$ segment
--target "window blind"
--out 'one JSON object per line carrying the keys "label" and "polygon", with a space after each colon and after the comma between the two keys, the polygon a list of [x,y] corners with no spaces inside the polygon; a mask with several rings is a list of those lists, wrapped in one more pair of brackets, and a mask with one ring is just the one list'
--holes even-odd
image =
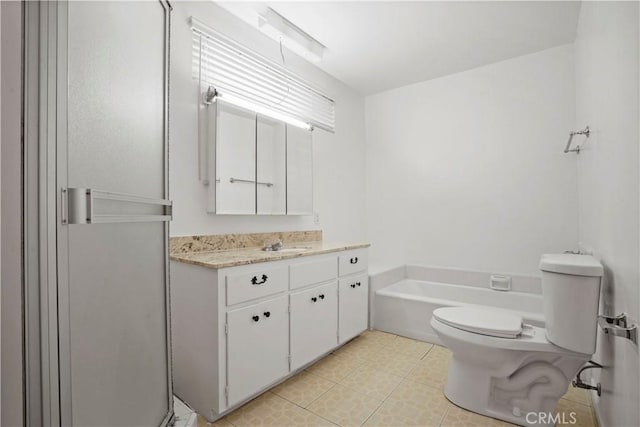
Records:
{"label": "window blind", "polygon": [[211,85],[223,96],[228,94],[256,105],[310,124],[311,125],[334,133],[335,127],[335,105],[334,101],[309,85],[299,77],[284,68],[218,33],[192,17],[191,21],[192,33],[192,63],[193,77],[199,80],[201,89],[205,91]]}

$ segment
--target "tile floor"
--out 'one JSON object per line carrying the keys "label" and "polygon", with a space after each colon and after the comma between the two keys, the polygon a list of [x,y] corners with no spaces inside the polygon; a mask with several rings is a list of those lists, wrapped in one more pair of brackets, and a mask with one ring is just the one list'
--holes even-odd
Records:
{"label": "tile floor", "polygon": [[[357,338],[293,377],[263,394],[214,423],[209,423],[202,417],[198,415],[198,427],[293,426],[439,426],[453,427],[506,426],[510,424],[461,409],[448,401],[442,392],[446,378],[451,352],[446,348],[378,331],[367,331]],[[556,410],[565,413],[567,420],[571,411],[577,413],[577,423],[573,426],[590,427],[597,426],[587,391],[571,388],[559,403]]]}

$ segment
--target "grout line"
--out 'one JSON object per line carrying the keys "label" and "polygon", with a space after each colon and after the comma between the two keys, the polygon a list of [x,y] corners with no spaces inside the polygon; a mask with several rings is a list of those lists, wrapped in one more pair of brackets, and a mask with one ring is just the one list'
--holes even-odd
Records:
{"label": "grout line", "polygon": [[[319,399],[326,394],[335,387],[338,383],[333,383],[331,387],[330,387],[325,391],[318,396],[310,402],[309,403],[304,409],[308,410],[308,407],[313,403]],[[314,413],[315,415],[315,412],[309,410],[310,412]]]}
{"label": "grout line", "polygon": [[376,406],[376,407],[369,415],[360,425],[361,426],[363,426],[377,411],[383,405],[386,400],[387,399],[383,400]]}
{"label": "grout line", "polygon": [[447,402],[447,407],[438,424],[438,426],[442,426],[442,424],[446,418],[449,412],[452,407],[452,404],[449,402]]}

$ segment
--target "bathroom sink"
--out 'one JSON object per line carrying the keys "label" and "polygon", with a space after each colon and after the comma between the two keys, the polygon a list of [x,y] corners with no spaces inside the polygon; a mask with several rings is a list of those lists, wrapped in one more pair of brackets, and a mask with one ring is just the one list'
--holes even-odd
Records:
{"label": "bathroom sink", "polygon": [[286,247],[288,248],[283,248],[273,252],[285,253],[292,252],[301,252],[312,249],[309,247]]}

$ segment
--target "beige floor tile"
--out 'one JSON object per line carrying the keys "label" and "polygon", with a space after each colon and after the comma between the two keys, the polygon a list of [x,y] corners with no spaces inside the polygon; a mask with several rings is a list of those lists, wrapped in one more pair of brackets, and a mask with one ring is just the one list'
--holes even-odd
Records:
{"label": "beige floor tile", "polygon": [[281,384],[270,390],[275,394],[288,400],[302,407],[306,407],[310,403],[335,385],[335,383],[313,374],[303,371]]}
{"label": "beige floor tile", "polygon": [[591,405],[591,398],[588,390],[573,387],[571,384],[570,384],[566,394],[562,397],[565,399],[586,405]]}
{"label": "beige floor tile", "polygon": [[358,337],[335,351],[334,354],[356,359],[361,360],[371,360],[376,358],[379,354],[387,349],[388,345],[385,340],[373,339],[362,337]]}
{"label": "beige floor tile", "polygon": [[341,356],[345,358],[354,360],[360,363],[373,359],[382,351],[386,350],[386,346],[381,342],[360,340],[356,339],[346,344],[332,353],[335,355]]}
{"label": "beige floor tile", "polygon": [[385,345],[389,345],[395,340],[397,336],[393,334],[376,330],[371,331],[366,331],[361,334],[358,339],[366,341],[371,341],[384,344]]}
{"label": "beige floor tile", "polygon": [[433,357],[437,357],[450,359],[452,355],[452,353],[448,348],[438,345],[433,345],[431,349],[429,350],[428,355],[430,355]]}
{"label": "beige floor tile", "polygon": [[395,352],[406,356],[413,357],[419,359],[423,358],[427,352],[429,352],[433,346],[433,344],[428,343],[404,337],[398,336],[391,344],[389,348],[393,349]]}
{"label": "beige floor tile", "polygon": [[365,425],[370,426],[438,426],[447,410],[449,404],[441,391],[435,388],[409,380],[405,379],[392,393],[376,412],[372,415]]}
{"label": "beige floor tile", "polygon": [[333,424],[315,414],[304,409],[270,392],[267,392],[228,415],[225,419],[237,427],[278,426],[278,427],[311,426],[332,426]]}
{"label": "beige floor tile", "polygon": [[451,404],[441,424],[442,427],[495,427],[512,426],[512,424],[499,420],[477,414],[458,407]]}
{"label": "beige floor tile", "polygon": [[382,401],[347,387],[338,384],[313,402],[308,406],[308,410],[339,425],[344,427],[351,426],[359,426],[366,421],[369,417],[378,407]]}
{"label": "beige floor tile", "polygon": [[426,355],[410,372],[407,377],[415,381],[441,389],[444,387],[446,380],[449,363],[451,356],[449,350],[439,346],[434,346]]}
{"label": "beige floor tile", "polygon": [[370,367],[365,365],[356,370],[339,382],[341,384],[363,393],[381,400],[387,398],[392,391],[398,386],[402,379],[402,377],[389,374]]}
{"label": "beige floor tile", "polygon": [[371,359],[366,363],[369,367],[395,376],[406,377],[412,369],[414,369],[421,361],[420,359],[395,352],[392,348],[388,348],[378,353],[377,357]]}
{"label": "beige floor tile", "polygon": [[343,379],[362,365],[356,360],[352,359],[330,354],[306,369],[306,371],[330,381],[337,382]]}
{"label": "beige floor tile", "polygon": [[409,378],[405,378],[401,383],[392,393],[388,399],[391,400],[400,400],[408,402],[415,406],[427,406],[432,412],[443,415],[448,407],[451,405],[445,396],[442,390],[416,382]]}
{"label": "beige floor tile", "polygon": [[197,427],[232,427],[234,426],[223,418],[212,423],[208,422],[205,418],[198,414],[197,419]]}
{"label": "beige floor tile", "polygon": [[597,426],[593,412],[591,407],[572,401],[562,398],[559,401],[556,407],[556,414],[561,417],[557,425],[574,425],[582,427],[593,427]]}

